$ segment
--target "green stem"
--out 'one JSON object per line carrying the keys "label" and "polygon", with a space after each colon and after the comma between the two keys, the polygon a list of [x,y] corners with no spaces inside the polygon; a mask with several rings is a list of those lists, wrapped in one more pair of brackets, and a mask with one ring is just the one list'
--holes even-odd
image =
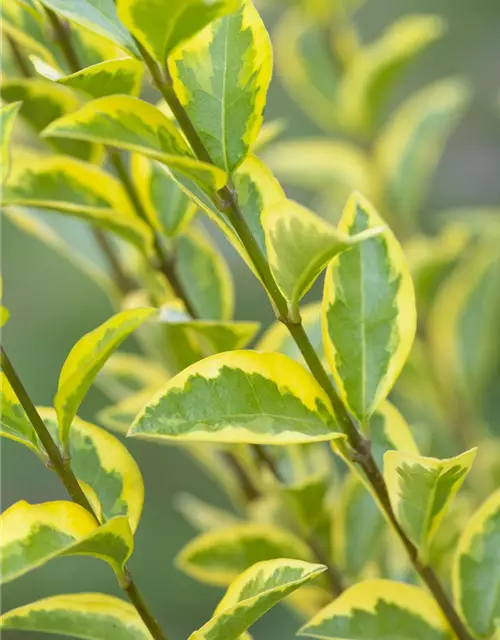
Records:
{"label": "green stem", "polygon": [[47,7],[44,7],[49,20],[52,26],[54,33],[56,39],[66,59],[71,72],[72,73],[78,72],[81,68],[76,52],[71,41],[71,32],[67,24],[59,19],[58,15],[53,11]]}
{"label": "green stem", "polygon": [[[99,522],[98,517],[89,502],[70,466],[70,461],[63,457],[59,448],[49,432],[2,346],[1,351],[1,366],[4,373],[40,440],[47,454],[51,468],[55,471],[72,500],[84,508]],[[148,608],[136,585],[128,568],[124,567],[126,580],[123,588],[146,626],[155,640],[168,640],[153,615]]]}
{"label": "green stem", "polygon": [[34,75],[32,67],[27,59],[22,52],[17,42],[10,35],[6,34],[5,36],[11,50],[13,57],[18,68],[22,76],[28,78]]}
{"label": "green stem", "polygon": [[91,230],[95,241],[106,258],[115,283],[121,292],[124,296],[135,288],[132,280],[124,270],[116,252],[106,234],[99,228],[95,226],[91,226]]}
{"label": "green stem", "polygon": [[[380,505],[395,532],[405,547],[412,565],[430,590],[459,640],[473,640],[455,610],[432,568],[422,565],[418,555],[418,551],[398,523],[392,508],[384,479],[370,451],[370,443],[360,432],[357,424],[345,407],[323,366],[301,323],[289,318],[288,306],[277,286],[265,257],[259,247],[239,207],[236,195],[229,187],[224,187],[213,201],[222,213],[228,217],[246,250],[275,307],[278,319],[283,322],[294,339],[312,373],[329,397],[341,429],[346,435],[355,455],[355,459],[363,471],[379,500]],[[174,114],[184,134],[198,158],[203,161],[213,163],[187,113],[176,95],[167,71],[165,80],[157,65],[146,52],[141,51],[156,85]]]}

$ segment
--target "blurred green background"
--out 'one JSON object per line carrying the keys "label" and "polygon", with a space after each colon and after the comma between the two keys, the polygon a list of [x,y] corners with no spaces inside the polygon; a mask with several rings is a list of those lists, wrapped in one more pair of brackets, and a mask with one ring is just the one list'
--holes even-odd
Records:
{"label": "blurred green background", "polygon": [[[440,13],[449,24],[446,36],[420,56],[392,96],[393,105],[404,95],[438,78],[461,75],[473,85],[473,103],[450,141],[434,179],[422,214],[430,226],[434,212],[457,206],[496,205],[500,202],[500,122],[498,61],[500,57],[500,6],[497,0],[444,0],[437,4],[429,0],[408,0],[401,4],[391,0],[369,0],[357,15],[364,41],[376,37],[396,16],[413,12]],[[24,383],[37,404],[50,404],[56,387],[59,370],[72,345],[83,334],[107,318],[113,312],[101,292],[79,272],[49,250],[4,222],[2,228],[2,263],[6,304],[12,316],[3,334],[6,347]],[[175,569],[173,558],[194,532],[173,509],[174,495],[185,490],[216,504],[224,505],[224,498],[210,480],[178,449],[130,441],[126,443],[142,469],[146,490],[145,510],[136,538],[136,549],[130,563],[137,581],[171,638],[184,638],[208,618],[221,595],[221,590],[200,584]],[[119,595],[113,574],[106,565],[90,558],[59,559],[3,588],[2,603],[3,611],[58,592],[102,591]],[[2,510],[21,498],[33,502],[66,497],[55,476],[42,467],[27,450],[8,441],[2,441]],[[272,311],[260,287],[234,253],[220,240],[234,271],[237,295],[237,319],[260,320],[265,327],[272,319]],[[321,135],[285,94],[275,74],[269,97],[266,119],[286,118],[288,126],[285,136]],[[255,638],[279,640],[292,637],[298,625],[289,611],[278,607],[254,628]],[[85,226],[49,213],[46,218],[75,243],[99,260]],[[105,398],[93,388],[80,410],[81,417],[92,421]],[[283,8],[279,6],[263,8],[263,15],[271,30]],[[34,638],[33,634],[6,632],[4,638]],[[319,296],[317,286],[311,298]]]}

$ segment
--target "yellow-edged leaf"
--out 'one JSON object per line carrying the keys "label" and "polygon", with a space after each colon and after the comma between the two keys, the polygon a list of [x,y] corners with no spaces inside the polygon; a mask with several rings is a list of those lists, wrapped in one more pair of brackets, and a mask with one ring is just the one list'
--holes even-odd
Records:
{"label": "yellow-edged leaf", "polygon": [[118,15],[129,31],[158,63],[163,66],[172,52],[189,40],[211,22],[235,10],[238,6],[238,0],[183,0],[117,0]]}
{"label": "yellow-edged leaf", "polygon": [[54,405],[57,412],[60,439],[63,446],[67,445],[70,427],[82,400],[100,369],[111,354],[121,343],[124,339],[146,320],[157,313],[155,309],[146,308],[144,309],[133,309],[121,312],[115,315],[94,330],[86,334],[75,344],[62,367],[59,379],[57,392],[54,401]]}
{"label": "yellow-edged leaf", "polygon": [[133,96],[138,96],[140,92],[144,66],[141,62],[132,58],[119,58],[115,60],[107,60],[85,68],[72,74],[58,79],[58,83],[84,93],[93,98],[98,98],[115,94],[123,94]]}
{"label": "yellow-edged leaf", "polygon": [[1,137],[0,162],[0,175],[1,183],[3,184],[9,173],[10,161],[10,149],[9,151],[10,140],[13,130],[16,117],[20,109],[22,102],[13,102],[0,108],[0,133]]}
{"label": "yellow-edged leaf", "polygon": [[221,509],[201,500],[197,497],[188,493],[181,493],[175,497],[175,506],[177,510],[191,526],[200,532],[206,532],[230,527],[237,524],[240,520],[232,513]]}
{"label": "yellow-edged leaf", "polygon": [[152,235],[149,227],[132,212],[129,201],[117,180],[96,166],[64,156],[57,155],[37,159],[36,163],[29,159],[15,164],[10,177],[2,191],[2,204],[46,208],[83,219],[115,233],[125,240],[134,244],[144,253],[152,253]]}
{"label": "yellow-edged leaf", "polygon": [[130,604],[112,596],[95,593],[81,593],[53,596],[19,607],[3,614],[0,620],[0,628],[63,635],[68,635],[86,640],[151,640],[151,636],[134,607]]}
{"label": "yellow-edged leaf", "polygon": [[75,2],[69,2],[65,0],[43,0],[43,4],[71,22],[105,38],[116,44],[121,48],[127,50],[136,55],[138,51],[132,36],[118,18],[114,0],[79,0]]}
{"label": "yellow-edged leaf", "polygon": [[307,561],[312,560],[310,548],[292,533],[272,525],[249,522],[231,525],[204,533],[189,542],[181,551],[177,558],[177,564],[183,571],[200,581],[217,586],[226,586],[241,573],[257,562],[286,557]]}
{"label": "yellow-edged leaf", "polygon": [[28,448],[44,461],[46,460],[45,452],[31,423],[8,380],[3,371],[0,373],[1,389],[0,400],[1,404],[0,409],[0,435],[22,444]]}
{"label": "yellow-edged leaf", "polygon": [[453,591],[456,604],[467,625],[476,637],[483,638],[495,637],[494,633],[500,619],[500,489],[496,489],[486,500],[473,515],[462,534],[456,552],[453,570]]}
{"label": "yellow-edged leaf", "polygon": [[[22,119],[26,121],[36,133],[40,132],[55,119],[79,109],[80,101],[77,95],[68,88],[42,78],[17,78],[3,82],[0,91],[3,100],[10,103],[20,101],[22,105],[19,112]],[[99,149],[87,141],[73,140],[53,140],[49,143],[59,152],[71,155],[82,160],[95,161],[100,155]]]}
{"label": "yellow-edged leaf", "polygon": [[299,635],[326,640],[330,639],[335,640],[386,640],[391,636],[403,639],[452,640],[453,635],[444,617],[435,601],[421,589],[411,585],[385,580],[368,580],[350,587],[333,602],[321,611],[300,630]]}
{"label": "yellow-edged leaf", "polygon": [[[326,273],[323,303],[323,326],[325,349],[340,395],[353,414],[365,423],[393,386],[409,354],[416,330],[416,312],[413,286],[402,249],[390,230],[386,227],[379,235],[360,243],[335,258],[330,264]],[[339,228],[345,234],[357,233],[383,225],[383,221],[369,202],[355,193],[347,203]]]}
{"label": "yellow-edged leaf", "polygon": [[284,296],[293,308],[308,291],[328,263],[338,254],[367,239],[378,235],[382,228],[368,228],[359,234],[350,234],[337,229],[294,201],[284,200],[276,206],[264,211],[262,221],[264,227],[269,264],[275,280]]}
{"label": "yellow-edged leaf", "polygon": [[59,556],[68,555],[88,555],[95,556],[108,562],[116,573],[119,579],[123,579],[123,567],[133,550],[133,537],[126,517],[117,517],[100,526],[90,513],[75,503],[60,501],[32,505],[24,501],[20,501],[8,508],[0,517],[2,528],[1,551],[1,578],[4,583],[15,579]]}
{"label": "yellow-edged leaf", "polygon": [[[136,530],[141,516],[144,498],[144,487],[141,473],[137,464],[123,444],[116,438],[104,430],[75,416],[72,422],[69,437],[69,448],[72,469],[79,480],[92,490],[100,506],[100,514],[104,523],[118,516],[127,516],[132,532]],[[58,440],[58,425],[56,412],[52,409],[42,407],[37,410],[56,441]]]}
{"label": "yellow-edged leaf", "polygon": [[281,444],[327,440],[343,437],[337,430],[329,400],[324,391],[315,380],[301,365],[281,354],[269,354],[250,351],[233,351],[212,356],[192,365],[176,376],[150,402],[136,418],[129,432],[131,436],[162,438],[177,440],[260,443],[265,444]]}
{"label": "yellow-edged leaf", "polygon": [[174,123],[152,105],[131,96],[117,95],[95,99],[87,103],[77,110],[52,122],[43,132],[43,136],[49,138],[67,138],[101,143],[146,155],[182,172],[210,190],[217,190],[225,184],[226,176],[222,171],[208,164],[196,160]]}
{"label": "yellow-edged leaf", "polygon": [[272,607],[284,598],[303,585],[320,575],[327,568],[321,565],[286,559],[277,559],[258,563],[249,568],[232,583],[217,607],[213,617],[200,629],[191,634],[188,640],[209,640],[213,638],[220,640],[237,640],[243,632]]}
{"label": "yellow-edged leaf", "polygon": [[428,188],[429,181],[434,171],[447,139],[463,114],[469,98],[469,91],[463,80],[451,79],[433,84],[406,100],[391,117],[377,140],[375,154],[379,173],[376,183],[381,185],[380,190],[389,210],[394,213],[395,224],[401,223],[412,224]]}
{"label": "yellow-edged leaf", "polygon": [[449,505],[459,490],[474,461],[476,449],[472,449],[460,455],[446,460],[413,455],[397,451],[387,451],[384,456],[384,475],[393,509],[397,519],[405,532],[415,544],[423,558],[427,556],[430,544],[442,520]]}
{"label": "yellow-edged leaf", "polygon": [[233,173],[245,158],[256,141],[262,123],[267,90],[271,78],[272,66],[272,49],[268,34],[260,17],[250,0],[239,0],[240,8],[234,13],[223,17],[209,25],[196,36],[178,48],[168,61],[174,88],[214,163],[226,172]]}
{"label": "yellow-edged leaf", "polygon": [[118,400],[128,397],[132,394],[140,391],[146,387],[160,386],[167,382],[168,376],[164,367],[158,362],[133,353],[120,351],[114,353],[104,364],[96,379],[96,383],[103,392],[111,399]]}
{"label": "yellow-edged leaf", "polygon": [[385,102],[389,90],[401,72],[419,53],[442,35],[444,28],[442,19],[435,15],[416,15],[403,16],[389,26],[384,34],[377,40],[359,51],[344,75],[339,90],[339,107],[342,124],[351,130],[365,132],[371,130],[375,123],[381,106]]}
{"label": "yellow-edged leaf", "polygon": [[[321,29],[321,25],[305,16],[303,9],[293,8],[285,13],[279,23],[274,35],[276,62],[280,79],[291,96],[302,110],[321,127],[329,131],[337,129],[339,124],[337,103],[340,78],[340,70],[335,63],[334,57],[328,42]],[[304,166],[306,173],[308,166]],[[355,188],[362,188],[359,184]]]}

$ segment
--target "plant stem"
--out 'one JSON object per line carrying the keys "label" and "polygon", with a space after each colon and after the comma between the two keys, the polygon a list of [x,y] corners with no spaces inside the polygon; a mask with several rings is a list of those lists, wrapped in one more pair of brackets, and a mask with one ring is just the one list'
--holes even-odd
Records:
{"label": "plant stem", "polygon": [[91,226],[92,233],[97,245],[98,245],[107,260],[115,282],[121,293],[125,295],[134,289],[134,283],[128,275],[123,269],[121,263],[115,250],[107,236],[101,229],[95,226]]}
{"label": "plant stem", "polygon": [[[255,267],[274,305],[278,319],[283,322],[294,339],[313,375],[329,396],[335,415],[355,454],[355,460],[360,466],[378,498],[380,505],[392,527],[404,546],[414,568],[428,587],[459,640],[473,640],[455,610],[449,598],[431,567],[424,566],[419,559],[418,551],[402,529],[396,518],[391,505],[385,481],[370,451],[370,443],[361,433],[356,422],[344,406],[324,368],[300,321],[290,319],[287,303],[277,286],[265,257],[261,251],[239,207],[236,195],[230,187],[226,186],[218,192],[219,199],[214,198],[213,202],[232,224]],[[158,66],[147,53],[140,50],[156,85],[174,114],[183,132],[195,154],[201,161],[213,163],[187,113],[176,95],[167,70],[164,79]]]}
{"label": "plant stem", "polygon": [[78,72],[81,68],[78,58],[71,41],[71,33],[66,23],[60,20],[58,15],[53,11],[47,7],[44,6],[46,13],[51,24],[57,41],[66,59],[71,72],[72,73]]}
{"label": "plant stem", "polygon": [[[70,461],[63,457],[59,448],[53,439],[21,381],[2,346],[1,351],[1,366],[11,386],[40,440],[47,454],[51,468],[55,471],[72,500],[84,508],[99,522],[98,517],[89,502],[70,466]],[[146,626],[155,640],[168,640],[153,615],[148,608],[133,579],[129,569],[125,567],[126,583],[123,588]]]}

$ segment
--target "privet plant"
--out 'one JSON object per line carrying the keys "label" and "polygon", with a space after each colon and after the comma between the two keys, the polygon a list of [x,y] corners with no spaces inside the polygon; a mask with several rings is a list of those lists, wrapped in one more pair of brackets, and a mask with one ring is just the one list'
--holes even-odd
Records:
{"label": "privet plant", "polygon": [[[235,508],[230,513],[187,494],[179,497],[178,508],[199,533],[178,555],[177,566],[201,582],[228,588],[210,620],[190,636],[191,640],[251,638],[246,629],[282,599],[302,621],[299,635],[324,639],[493,639],[500,629],[500,504],[498,450],[482,408],[498,364],[498,249],[491,231],[492,211],[482,211],[475,229],[460,211],[437,217],[443,225],[437,236],[424,236],[419,221],[420,198],[448,134],[464,110],[469,94],[461,79],[443,80],[406,100],[381,124],[385,100],[399,70],[444,31],[437,16],[409,16],[390,27],[376,42],[361,45],[351,13],[356,3],[299,1],[281,17],[275,39],[278,69],[289,92],[329,137],[276,142],[282,123],[262,123],[273,59],[270,38],[251,0],[10,0],[3,5],[2,204],[9,221],[71,259],[102,287],[117,310],[114,316],[78,341],[63,364],[53,407],[35,407],[7,354],[2,348],[2,435],[23,445],[60,478],[69,500],[13,505],[2,514],[2,581],[8,582],[61,555],[93,555],[109,563],[124,593],[124,600],[98,593],[52,596],[3,613],[0,627],[99,639],[163,640],[172,636],[156,620],[127,566],[142,511],[143,487],[140,470],[115,432],[159,445],[178,444],[220,484]],[[251,350],[259,324],[234,320],[233,285],[228,267],[204,229],[214,223],[260,281],[278,318]],[[68,246],[37,212],[44,209],[86,220],[110,267],[106,274]],[[95,382],[111,399],[94,426],[76,416],[83,398]],[[321,217],[287,198],[272,170],[287,184],[313,190]],[[302,299],[325,269],[323,302],[301,305]],[[481,467],[457,498],[480,443]],[[116,351],[133,331],[142,353]],[[7,148],[14,127],[22,130],[26,148]]]}

